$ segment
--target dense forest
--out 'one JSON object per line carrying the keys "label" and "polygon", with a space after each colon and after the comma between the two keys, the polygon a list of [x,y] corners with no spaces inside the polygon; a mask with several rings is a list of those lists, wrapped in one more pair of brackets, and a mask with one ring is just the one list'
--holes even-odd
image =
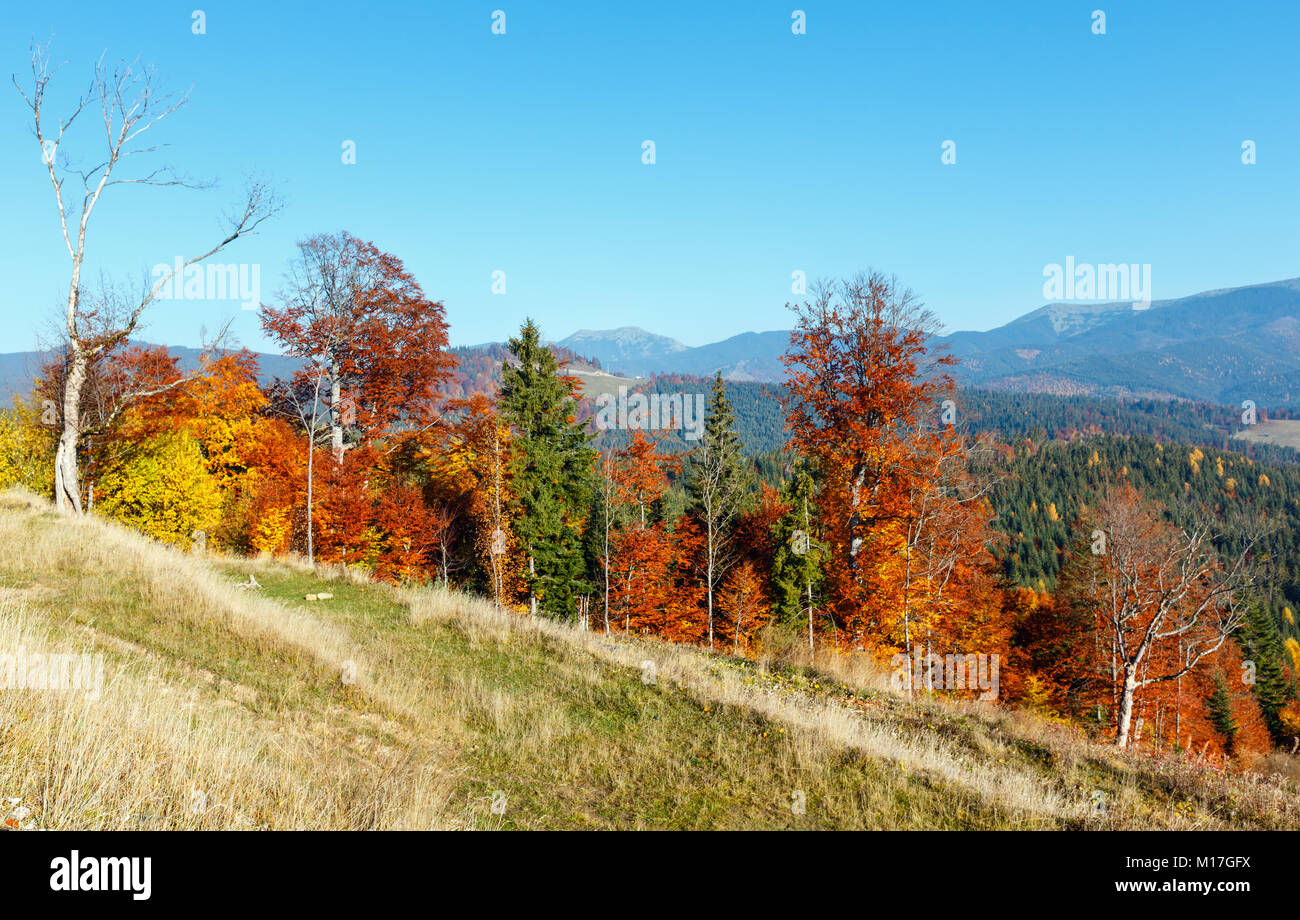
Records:
{"label": "dense forest", "polygon": [[[1232,439],[1232,435],[1242,429],[1241,408],[1172,400],[1105,398],[994,391],[971,388],[957,388],[952,396],[957,410],[956,426],[971,432],[991,433],[1004,440],[1028,437],[1067,440],[1090,435],[1107,434],[1177,442],[1239,453],[1254,459],[1274,463],[1300,462],[1300,453],[1291,448]],[[748,454],[762,454],[781,450],[785,444],[785,389],[782,385],[740,381],[726,381],[728,397],[737,413],[737,426]],[[683,375],[658,375],[636,391],[666,393],[698,393],[708,386],[709,380]],[[1295,418],[1295,411],[1258,409],[1258,420]],[[669,449],[686,449],[689,445],[678,435],[672,439],[683,441],[680,447],[670,444]]]}

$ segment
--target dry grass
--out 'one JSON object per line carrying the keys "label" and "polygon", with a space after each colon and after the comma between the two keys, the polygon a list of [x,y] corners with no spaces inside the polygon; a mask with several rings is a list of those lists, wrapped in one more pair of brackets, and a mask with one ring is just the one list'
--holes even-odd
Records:
{"label": "dry grass", "polygon": [[[709,707],[733,707],[788,728],[802,772],[817,774],[819,787],[833,788],[844,750],[857,751],[902,773],[936,783],[954,800],[951,813],[933,802],[920,809],[927,817],[944,816],[934,826],[963,826],[964,802],[976,801],[1000,817],[998,827],[1147,828],[1300,827],[1300,801],[1293,771],[1295,759],[1276,753],[1263,770],[1234,776],[1174,757],[1155,758],[1090,743],[1076,731],[1027,713],[984,703],[921,700],[910,704],[888,691],[888,677],[869,658],[853,655],[823,655],[818,671],[803,675],[775,672],[768,661],[753,663],[720,658],[695,648],[621,637],[616,641],[546,620],[533,620],[498,611],[490,603],[453,596],[412,592],[407,595],[414,623],[458,623],[482,641],[490,636],[503,643],[516,634],[544,636],[625,668],[645,671],[645,662],[653,660],[656,682],[690,694]],[[753,764],[738,762],[727,766],[740,771],[753,770]]]}
{"label": "dry grass", "polygon": [[[361,655],[342,630],[309,615],[233,588],[218,572],[170,549],[94,519],[56,520],[34,500],[9,493],[0,504],[0,648],[99,654],[105,656],[105,684],[98,701],[79,691],[0,690],[0,796],[20,802],[7,811],[31,812],[16,822],[48,828],[354,828],[442,826],[450,785],[426,745],[380,745],[367,736],[401,700],[389,698],[361,658],[355,685],[343,684],[342,662]],[[171,653],[179,641],[201,635],[212,643],[193,642],[193,659]],[[269,663],[270,679],[242,683],[239,677]],[[285,667],[310,676],[309,686],[295,686]],[[235,657],[235,667],[213,666]]]}
{"label": "dry grass", "polygon": [[[273,724],[206,692],[198,683],[187,686],[161,681],[144,657],[111,672],[97,701],[78,691],[6,690],[0,696],[3,749],[0,753],[0,792],[19,801],[4,807],[18,825],[54,829],[81,828],[197,829],[438,827],[447,796],[445,779],[399,762],[368,761],[362,753],[315,735],[307,725]],[[57,642],[34,629],[31,615],[10,604],[0,607],[0,647],[47,651],[84,651],[92,644]]]}
{"label": "dry grass", "polygon": [[[1263,773],[1243,776],[1096,747],[1062,726],[986,704],[908,703],[893,695],[871,662],[843,655],[807,669],[793,646],[756,663],[652,641],[602,635],[498,610],[488,602],[456,594],[376,585],[356,573],[324,573],[302,563],[188,557],[99,520],[62,520],[34,498],[0,495],[0,651],[18,646],[104,654],[108,679],[101,699],[50,691],[0,691],[0,796],[19,799],[24,823],[45,827],[364,828],[447,827],[887,828],[1300,827],[1293,761],[1275,758]],[[323,589],[335,597],[311,604],[302,598]],[[264,587],[240,590],[251,572]]]}

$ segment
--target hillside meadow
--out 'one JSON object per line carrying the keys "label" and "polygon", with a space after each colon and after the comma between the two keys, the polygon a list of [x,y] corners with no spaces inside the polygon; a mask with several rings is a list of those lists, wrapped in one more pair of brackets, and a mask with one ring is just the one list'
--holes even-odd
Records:
{"label": "hillside meadow", "polygon": [[1244,774],[1088,743],[1076,729],[992,704],[925,699],[910,704],[889,690],[886,676],[864,660],[841,656],[810,670],[794,651],[767,650],[751,661],[635,637],[614,637],[499,610],[487,601],[437,589],[410,589],[290,562],[188,554],[96,517],[63,517],[26,492],[0,494],[0,650],[103,655],[102,692],[5,689],[0,695],[0,808],[7,826],[58,829],[372,829],[825,828],[932,829],[1300,828],[1295,760],[1275,753]]}

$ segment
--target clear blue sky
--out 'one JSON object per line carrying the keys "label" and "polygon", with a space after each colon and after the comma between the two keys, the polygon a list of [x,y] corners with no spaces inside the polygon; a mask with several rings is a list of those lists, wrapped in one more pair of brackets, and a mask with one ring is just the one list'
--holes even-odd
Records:
{"label": "clear blue sky", "polygon": [[[503,339],[531,314],[555,340],[578,329],[636,325],[698,345],[749,330],[787,328],[791,271],[837,276],[871,264],[898,274],[954,329],[988,329],[1042,304],[1043,265],[1065,261],[1151,263],[1155,299],[1300,275],[1300,4],[1034,0],[1030,2],[536,2],[273,2],[95,3],[5,4],[0,12],[0,53],[6,74],[27,72],[27,41],[54,36],[53,56],[68,63],[52,90],[51,109],[66,107],[100,53],[155,63],[165,87],[194,90],[190,105],[155,128],[154,141],[171,144],[163,157],[191,176],[220,178],[221,188],[204,192],[118,187],[103,199],[91,228],[90,276],[135,277],[211,241],[247,170],[276,180],[288,207],[261,235],[235,244],[222,260],[261,264],[263,298],[272,297],[297,238],[343,228],[405,259],[429,295],[445,301],[456,345]],[[51,191],[18,94],[0,90],[0,351],[29,350],[57,313],[69,275]],[[229,303],[183,301],[152,307],[145,339],[191,346],[229,317],[244,345],[267,349],[254,314]],[[87,158],[98,151],[92,112],[64,149]],[[791,34],[791,10],[806,10],[807,35]],[[957,142],[957,165],[940,164],[941,142]],[[191,34],[191,11],[205,10],[207,35]],[[1257,142],[1258,164],[1240,163],[1245,138]],[[507,295],[491,294],[491,272],[506,271]],[[1092,34],[1090,13],[1106,10],[1106,36]],[[506,11],[506,35],[490,33],[495,8]],[[657,143],[657,164],[640,162],[645,138]],[[343,141],[357,143],[357,164],[341,164]]]}

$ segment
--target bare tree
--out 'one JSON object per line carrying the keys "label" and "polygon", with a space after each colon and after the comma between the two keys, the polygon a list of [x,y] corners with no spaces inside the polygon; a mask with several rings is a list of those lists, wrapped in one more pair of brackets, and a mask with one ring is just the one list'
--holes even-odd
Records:
{"label": "bare tree", "polygon": [[452,552],[459,534],[458,524],[462,516],[463,508],[445,505],[433,511],[433,528],[439,556],[438,562],[443,590],[450,589],[450,574],[462,568],[462,563]]}
{"label": "bare tree", "polygon": [[1137,691],[1154,683],[1179,679],[1221,648],[1228,637],[1244,623],[1250,592],[1258,580],[1248,560],[1259,537],[1248,537],[1228,561],[1221,563],[1213,549],[1214,530],[1205,522],[1183,529],[1169,524],[1126,483],[1112,488],[1099,504],[1096,514],[1097,531],[1088,552],[1077,553],[1063,576],[1063,588],[1074,599],[1094,609],[1113,662],[1112,676],[1118,707],[1116,746],[1127,747]]}
{"label": "bare tree", "polygon": [[[89,221],[104,192],[113,185],[138,185],[202,187],[177,176],[169,167],[159,167],[136,174],[124,174],[126,159],[157,151],[159,147],[142,145],[141,137],[157,123],[186,104],[189,94],[173,97],[158,93],[153,70],[127,61],[110,70],[99,59],[89,88],[80,96],[67,117],[51,119],[46,111],[47,91],[57,68],[50,68],[47,45],[31,45],[32,83],[28,90],[13,76],[13,83],[32,112],[32,127],[54,192],[62,233],[71,263],[64,328],[66,359],[62,397],[62,429],[55,456],[55,499],[60,511],[81,513],[82,505],[77,453],[82,437],[82,402],[86,381],[96,361],[135,331],[143,313],[178,272],[217,253],[239,237],[250,234],[279,207],[269,188],[260,182],[250,183],[243,206],[229,217],[229,228],[219,243],[143,288],[117,311],[96,314],[83,306],[81,274],[85,263]],[[105,148],[88,168],[77,168],[61,148],[69,130],[83,112],[97,104],[103,124]],[[70,178],[80,181],[80,203],[64,194]]]}
{"label": "bare tree", "polygon": [[319,361],[304,370],[291,381],[277,381],[271,397],[272,411],[289,418],[296,419],[306,433],[307,443],[306,533],[309,564],[314,565],[313,507],[314,503],[314,458],[316,446],[329,440],[330,428],[322,423],[323,414],[322,395],[323,384],[327,378],[328,368]]}

